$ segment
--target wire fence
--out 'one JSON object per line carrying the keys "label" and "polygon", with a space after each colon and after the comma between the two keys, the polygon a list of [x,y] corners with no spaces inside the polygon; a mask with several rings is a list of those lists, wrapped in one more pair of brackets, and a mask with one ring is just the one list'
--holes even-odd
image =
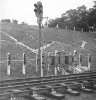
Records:
{"label": "wire fence", "polygon": [[0,65],[3,64],[5,64],[6,62],[7,66],[7,75],[10,75],[10,71],[12,63],[15,63],[13,62],[17,63],[21,62],[22,64],[22,70],[24,76],[25,74],[25,69],[26,63],[30,63],[30,61],[36,61],[36,58],[32,59],[27,59],[27,55],[26,57],[25,53],[23,53],[22,59],[12,59],[11,54],[9,53],[7,53],[7,57],[0,57]]}
{"label": "wire fence", "polygon": [[[10,52],[7,56],[7,59],[3,60],[0,61],[0,63],[4,63],[7,62],[7,74],[10,75],[10,72],[11,62],[15,61],[16,62],[22,62],[22,69],[24,76],[25,74],[25,70],[26,60],[26,56],[24,56],[26,54],[23,54],[23,57],[22,58],[24,59],[18,60],[19,59],[15,60],[17,59],[12,59],[8,56],[10,56]],[[37,66],[38,61],[37,58],[37,54],[36,57],[34,59],[30,59],[30,61],[31,61],[35,60],[36,62],[36,72],[38,69],[37,68],[38,64]],[[76,31],[76,28],[74,26],[74,31]],[[65,28],[68,29],[68,27]],[[29,62],[28,59],[27,62]],[[83,29],[82,28],[82,30],[83,30]],[[77,46],[78,46],[78,45],[77,44]],[[3,59],[4,59],[4,58],[3,57]]]}
{"label": "wire fence", "polygon": [[[83,62],[82,57],[83,56],[79,53],[78,55],[75,49],[72,55],[72,53],[68,53],[68,51],[66,55],[66,52],[64,50],[60,51],[56,50],[53,52],[49,52],[47,56],[45,53],[47,52],[43,53],[45,52],[41,52],[41,61],[40,65],[41,63],[41,68],[42,72],[40,73],[42,78],[43,76],[43,70],[46,66],[47,73],[51,72],[50,71],[50,69],[55,68],[54,71],[55,71],[55,75],[57,75],[57,70],[60,70],[61,67],[61,71],[63,70],[62,74],[63,73],[65,72],[64,66],[76,66],[77,64],[78,63],[81,67],[82,60]],[[22,62],[22,72],[24,76],[26,73],[26,63],[30,61],[28,59],[27,61],[27,57],[24,52],[21,60],[19,60],[11,59],[11,55],[9,52],[7,55],[7,59],[5,60],[0,61],[0,63],[5,63],[6,61],[7,65],[7,75],[10,75],[11,72],[10,71],[12,62]],[[31,60],[31,61],[35,60],[36,64],[35,62],[36,67],[35,65],[35,70],[37,73],[40,68],[38,68],[38,59],[39,61],[38,56],[38,54],[36,54],[36,58],[32,59]],[[91,60],[90,61],[91,57],[89,53],[88,55],[88,68],[90,68],[90,64]],[[75,67],[70,67],[73,68]]]}

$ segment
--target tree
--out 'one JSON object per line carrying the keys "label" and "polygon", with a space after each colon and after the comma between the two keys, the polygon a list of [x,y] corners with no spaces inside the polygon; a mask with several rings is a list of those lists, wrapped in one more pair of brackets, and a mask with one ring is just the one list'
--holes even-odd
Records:
{"label": "tree", "polygon": [[93,6],[96,10],[96,1],[94,1],[94,6]]}
{"label": "tree", "polygon": [[89,10],[89,13],[87,19],[87,24],[88,28],[91,28],[89,29],[94,30],[96,27],[96,1],[94,1],[94,5],[92,9],[91,7]]}
{"label": "tree", "polygon": [[53,19],[49,19],[48,24],[49,22],[48,27],[55,27],[56,25],[56,21]]}
{"label": "tree", "polygon": [[25,22],[21,22],[22,25],[26,25]]}
{"label": "tree", "polygon": [[83,27],[84,31],[89,31],[90,27],[91,29],[96,28],[96,1],[94,1],[94,6],[91,8],[87,10],[87,7],[84,5],[77,7],[77,9],[72,9],[68,10],[60,16],[62,17],[60,18],[53,19],[49,21],[49,27],[54,27],[58,24],[60,28],[65,28],[67,25],[68,29],[72,29],[72,31],[75,26],[76,28],[77,29],[81,31],[81,27],[82,29]]}
{"label": "tree", "polygon": [[14,25],[15,24],[18,24],[18,21],[17,20],[13,20]]}

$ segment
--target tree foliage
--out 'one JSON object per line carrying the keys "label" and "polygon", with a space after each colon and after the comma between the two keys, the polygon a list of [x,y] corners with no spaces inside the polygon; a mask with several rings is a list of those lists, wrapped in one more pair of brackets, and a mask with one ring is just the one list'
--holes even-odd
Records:
{"label": "tree foliage", "polygon": [[62,17],[60,18],[53,19],[49,20],[48,24],[49,22],[49,27],[56,27],[57,23],[58,24],[60,28],[65,28],[66,26],[70,29],[74,29],[74,27],[76,27],[78,31],[82,28],[85,30],[83,31],[88,31],[90,27],[91,28],[96,28],[96,1],[94,1],[94,5],[93,8],[87,9],[88,8],[84,5],[83,5],[79,7],[76,8],[78,9],[72,9],[68,10],[60,16]]}
{"label": "tree foliage", "polygon": [[17,20],[13,20],[14,25],[15,24],[18,24],[18,21]]}

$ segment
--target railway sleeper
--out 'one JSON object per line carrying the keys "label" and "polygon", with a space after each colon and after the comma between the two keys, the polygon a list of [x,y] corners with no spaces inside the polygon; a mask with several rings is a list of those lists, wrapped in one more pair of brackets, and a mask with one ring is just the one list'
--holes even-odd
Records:
{"label": "railway sleeper", "polygon": [[70,88],[68,88],[67,92],[66,90],[67,94],[69,94],[73,96],[79,96],[80,94],[80,92],[73,90]]}
{"label": "railway sleeper", "polygon": [[65,85],[61,85],[58,83],[59,84],[48,85],[44,86],[51,89],[51,92],[53,88],[55,91],[65,90],[66,91],[67,90],[67,86]]}
{"label": "railway sleeper", "polygon": [[62,94],[55,91],[54,92],[46,93],[41,93],[39,94],[45,96],[43,97],[52,98],[50,99],[54,100],[52,99],[59,100],[65,99],[65,95]]}
{"label": "railway sleeper", "polygon": [[81,90],[82,91],[86,93],[94,93],[94,91],[95,90],[91,89],[85,87],[82,87]]}
{"label": "railway sleeper", "polygon": [[3,93],[5,94],[0,94],[0,100],[6,100],[10,99],[10,93]]}
{"label": "railway sleeper", "polygon": [[85,86],[85,88],[92,89],[92,90],[96,90],[96,86],[95,85],[93,86]]}
{"label": "railway sleeper", "polygon": [[94,93],[94,90],[91,88],[87,88],[83,86],[79,87],[81,88],[73,88],[73,90],[74,90],[85,93]]}
{"label": "railway sleeper", "polygon": [[57,100],[61,100],[65,98],[66,97],[62,94],[58,93],[54,90],[53,90],[51,86],[50,87],[46,86],[42,86],[38,87],[33,87],[28,89],[27,87],[28,90],[32,90],[32,95],[36,94],[40,94],[39,95],[44,97],[47,98],[51,98],[53,100],[53,99]]}
{"label": "railway sleeper", "polygon": [[67,87],[72,89],[75,88],[80,88],[81,86],[81,84],[76,82],[69,82],[67,83],[61,83],[61,85],[66,84]]}
{"label": "railway sleeper", "polygon": [[30,91],[23,91],[18,89],[14,89],[14,90],[7,91],[7,93],[0,94],[0,100],[7,100],[12,99],[16,99],[16,97],[21,97],[26,94],[29,94]]}
{"label": "railway sleeper", "polygon": [[24,95],[23,98],[30,100],[46,100],[46,98],[41,96],[42,95],[37,95],[39,94],[35,95]]}
{"label": "railway sleeper", "polygon": [[56,91],[59,89],[63,89],[61,88],[66,89],[66,87],[62,86],[58,85],[60,84],[55,84],[53,85],[46,85],[42,87],[45,87],[51,90],[49,93],[47,92],[40,93],[40,95],[42,95],[48,98],[51,98],[53,100],[53,99],[57,100],[61,100],[65,98],[65,95],[61,94],[58,92]]}
{"label": "railway sleeper", "polygon": [[31,91],[23,89],[22,90],[20,89],[15,89],[8,91],[10,94],[10,96],[18,96],[16,97],[22,96],[26,94],[26,95],[30,93]]}
{"label": "railway sleeper", "polygon": [[[65,94],[69,94],[74,96],[79,96],[80,95],[80,92],[71,89],[71,88],[70,88],[65,84],[64,83],[58,84],[57,85],[55,84],[54,86],[51,85],[52,86],[48,85],[46,86],[47,88],[51,88],[51,91],[53,91],[53,93],[55,92],[62,94],[65,96]],[[57,89],[58,87],[59,89]],[[61,87],[60,86],[61,86]],[[63,87],[62,86],[63,86]],[[61,88],[62,87],[62,88]]]}
{"label": "railway sleeper", "polygon": [[68,84],[62,83],[59,85],[66,86],[67,86],[67,89],[65,90],[57,91],[64,94],[68,94],[74,96],[79,96],[80,94],[81,93],[75,90],[73,90],[73,86],[75,88],[79,88],[80,86],[80,84],[72,83]]}
{"label": "railway sleeper", "polygon": [[77,91],[70,88],[69,89],[65,91],[63,89],[62,91],[58,91],[59,93],[66,94],[73,96],[79,96],[80,94],[81,93]]}
{"label": "railway sleeper", "polygon": [[96,86],[93,82],[92,84],[88,84],[84,85],[85,87],[86,88],[96,90]]}
{"label": "railway sleeper", "polygon": [[33,95],[34,91],[37,93],[47,92],[47,93],[51,92],[51,89],[47,88],[43,86],[38,86],[40,87],[36,87],[26,88],[26,90],[30,90],[31,92],[30,96],[31,95]]}
{"label": "railway sleeper", "polygon": [[96,90],[96,86],[94,81],[82,81],[81,83],[80,81],[81,87],[82,88],[78,88],[82,91],[88,93],[94,93],[94,90]]}
{"label": "railway sleeper", "polygon": [[31,92],[30,90],[23,90],[13,89],[15,90],[11,90],[10,93],[10,98],[14,98],[13,99],[16,97],[20,97],[27,98],[29,100],[47,100],[45,98],[35,93],[34,92],[32,96],[31,94],[30,96]]}

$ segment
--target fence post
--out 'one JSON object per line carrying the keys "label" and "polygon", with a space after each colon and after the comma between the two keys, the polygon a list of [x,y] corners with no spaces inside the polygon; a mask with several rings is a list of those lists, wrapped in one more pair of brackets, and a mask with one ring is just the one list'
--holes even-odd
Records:
{"label": "fence post", "polygon": [[55,75],[57,75],[57,68],[55,66]]}
{"label": "fence post", "polygon": [[10,70],[11,60],[11,56],[9,52],[7,55],[7,75],[10,75]]}
{"label": "fence post", "polygon": [[89,27],[89,32],[91,32],[90,29]]}
{"label": "fence post", "polygon": [[[55,71],[55,75],[57,75],[57,68],[55,64],[55,69],[54,69]],[[56,49],[55,52],[55,57],[58,51]]]}
{"label": "fence post", "polygon": [[66,28],[67,30],[67,25]]}
{"label": "fence post", "polygon": [[23,67],[22,65],[23,69],[23,75],[25,75],[25,68],[26,60],[26,56],[24,52],[23,54]]}
{"label": "fence post", "polygon": [[[47,61],[47,76],[50,72],[50,65]],[[48,58],[50,55],[50,53],[48,53]]]}
{"label": "fence post", "polygon": [[76,30],[74,26],[74,32]]}
{"label": "fence post", "polygon": [[75,68],[77,64],[76,65],[77,59],[77,52],[78,51],[74,50],[74,62]]}
{"label": "fence post", "polygon": [[79,66],[81,66],[82,60],[82,56],[80,52],[79,57]]}
{"label": "fence post", "polygon": [[83,29],[82,27],[82,31],[83,33]]}

